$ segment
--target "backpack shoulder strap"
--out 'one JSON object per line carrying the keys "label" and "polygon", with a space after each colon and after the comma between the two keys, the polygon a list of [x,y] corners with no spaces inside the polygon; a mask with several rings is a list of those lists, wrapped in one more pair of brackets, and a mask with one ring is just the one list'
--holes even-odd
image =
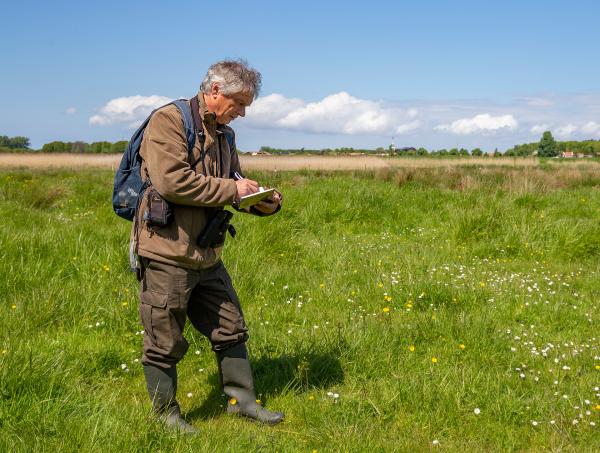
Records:
{"label": "backpack shoulder strap", "polygon": [[185,99],[178,99],[171,102],[176,106],[180,112],[182,116],[188,147],[188,154],[190,158],[194,148],[196,135],[195,136],[195,132],[194,121],[189,101]]}

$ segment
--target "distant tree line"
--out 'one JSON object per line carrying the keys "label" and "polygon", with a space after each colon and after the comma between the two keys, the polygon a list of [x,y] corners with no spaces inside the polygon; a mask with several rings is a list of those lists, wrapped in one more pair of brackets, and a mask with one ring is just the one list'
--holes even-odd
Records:
{"label": "distant tree line", "polygon": [[11,137],[5,136],[0,136],[0,152],[16,152],[25,151],[29,150],[30,143],[29,138],[20,136]]}
{"label": "distant tree line", "polygon": [[[400,148],[394,148],[391,146],[387,148],[380,147],[375,149],[364,149],[349,147],[317,149],[308,149],[304,148],[296,149],[283,149],[266,146],[260,147],[260,153],[264,153],[280,155],[291,154],[339,155],[364,154],[383,154],[395,156],[481,156],[488,155],[484,151],[479,148],[475,148],[470,151],[464,148],[458,148],[431,150],[422,147],[416,148],[412,147]],[[503,155],[496,149],[493,154],[497,156]]]}
{"label": "distant tree line", "polygon": [[42,146],[41,152],[54,153],[96,153],[94,154],[103,153],[107,154],[110,153],[123,153],[129,141],[122,141],[112,142],[104,141],[89,143],[79,141],[71,142],[53,141]]}
{"label": "distant tree line", "polygon": [[[365,154],[400,156],[465,157],[467,156],[520,157],[532,156],[547,157],[559,156],[566,151],[587,156],[596,157],[600,156],[600,140],[568,141],[555,141],[550,131],[545,131],[539,142],[516,145],[501,154],[497,148],[493,151],[483,151],[480,147],[469,150],[465,148],[435,149],[429,150],[423,147],[416,148],[412,147],[395,148],[392,144],[387,148],[366,149],[349,147],[316,149],[296,148],[285,149],[263,146],[259,149],[261,153],[284,155],[289,154],[340,155]],[[31,150],[29,138],[20,136],[12,137],[0,136],[0,152],[10,153],[27,152],[64,153],[92,153],[96,154],[123,153],[128,143],[124,140],[115,142],[102,141],[90,143],[79,141],[72,142],[56,141],[44,144],[40,150]]]}
{"label": "distant tree line", "polygon": [[104,141],[89,143],[81,141],[70,142],[56,141],[44,144],[40,150],[33,150],[29,148],[30,144],[29,138],[25,137],[14,137],[0,136],[0,152],[14,153],[23,152],[67,153],[94,153],[96,154],[103,153],[107,154],[112,153],[123,153],[129,141],[122,141],[112,142]]}
{"label": "distant tree line", "polygon": [[517,145],[505,151],[504,155],[509,156],[528,156],[537,155],[541,157],[552,157],[560,155],[564,152],[570,151],[576,154],[580,154],[595,157],[600,156],[600,140],[568,141],[555,141],[550,131],[546,131],[539,142]]}
{"label": "distant tree line", "polygon": [[497,148],[493,151],[483,151],[480,147],[469,150],[464,148],[436,149],[429,150],[422,147],[416,148],[412,147],[396,148],[391,145],[386,149],[381,147],[374,149],[356,149],[351,147],[330,149],[282,149],[262,146],[259,152],[273,154],[310,154],[329,155],[352,154],[387,154],[393,156],[406,156],[459,157],[464,156],[505,157],[525,157],[529,156],[550,157],[560,156],[563,152],[568,151],[585,156],[596,157],[600,156],[600,140],[570,141],[555,141],[550,131],[545,131],[539,142],[516,145],[502,153]]}

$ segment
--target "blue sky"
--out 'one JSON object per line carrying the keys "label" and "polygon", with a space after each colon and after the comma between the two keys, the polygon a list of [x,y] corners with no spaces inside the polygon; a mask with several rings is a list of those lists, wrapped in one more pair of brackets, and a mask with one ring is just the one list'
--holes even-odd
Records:
{"label": "blue sky", "polygon": [[318,148],[348,146],[373,148],[390,144],[393,136],[397,146],[452,147],[456,146],[506,149],[516,143],[535,141],[548,128],[560,139],[600,138],[600,60],[598,56],[600,3],[589,1],[429,1],[413,2],[393,1],[214,2],[116,1],[114,2],[12,2],[3,6],[3,24],[0,30],[0,51],[6,62],[0,74],[0,135],[24,135],[30,137],[34,148],[52,140],[87,141],[128,139],[136,123],[165,99],[194,95],[208,66],[217,59],[243,57],[263,73],[263,91],[245,118],[231,123],[237,132],[238,148],[249,151],[264,146]]}

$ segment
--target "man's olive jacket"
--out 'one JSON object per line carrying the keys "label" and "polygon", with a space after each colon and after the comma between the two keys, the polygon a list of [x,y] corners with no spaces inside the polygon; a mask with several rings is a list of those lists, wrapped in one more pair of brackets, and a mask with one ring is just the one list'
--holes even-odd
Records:
{"label": "man's olive jacket", "polygon": [[[226,125],[217,125],[215,115],[207,110],[202,94],[198,94],[199,108],[205,136],[205,153],[204,164],[207,174],[203,176],[200,142],[197,136],[191,163],[182,118],[176,106],[168,105],[155,112],[146,127],[140,150],[142,161],[141,173],[144,180],[149,176],[153,186],[163,198],[170,202],[174,212],[174,219],[170,225],[160,228],[149,228],[143,218],[148,200],[144,196],[133,223],[132,240],[138,255],[165,263],[193,269],[210,267],[219,261],[222,248],[199,248],[195,243],[205,227],[210,211],[207,207],[225,206],[233,203],[237,193],[235,181],[229,177],[234,172],[241,172],[237,151],[231,152],[224,130],[233,135],[233,130]],[[195,170],[191,167],[194,162],[198,162]]]}

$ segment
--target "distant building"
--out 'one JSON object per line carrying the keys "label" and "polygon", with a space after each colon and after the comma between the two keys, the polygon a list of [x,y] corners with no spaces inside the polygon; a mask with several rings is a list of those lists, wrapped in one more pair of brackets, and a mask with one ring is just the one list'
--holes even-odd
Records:
{"label": "distant building", "polygon": [[260,150],[251,153],[252,156],[261,155],[270,155],[272,154],[266,151]]}
{"label": "distant building", "polygon": [[575,157],[574,152],[570,151],[566,151],[562,152],[562,157],[565,158],[573,158]]}

